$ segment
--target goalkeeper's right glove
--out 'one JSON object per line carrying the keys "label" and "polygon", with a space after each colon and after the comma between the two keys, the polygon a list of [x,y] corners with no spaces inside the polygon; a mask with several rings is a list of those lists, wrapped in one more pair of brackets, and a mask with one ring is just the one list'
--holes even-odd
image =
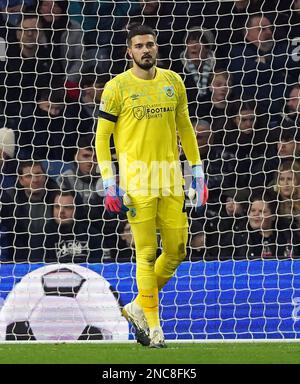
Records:
{"label": "goalkeeper's right glove", "polygon": [[204,205],[205,205],[208,199],[208,189],[205,180],[205,178],[203,170],[202,165],[194,165],[192,168],[192,181],[191,186],[190,186],[188,195],[191,201],[195,201],[195,207],[196,211],[200,211],[200,208]]}
{"label": "goalkeeper's right glove", "polygon": [[[104,190],[105,194],[104,205],[105,205],[105,209],[110,213],[118,214],[123,213],[130,211],[131,215],[131,216],[135,216],[135,209],[133,208],[129,209],[124,203],[125,192],[116,185],[116,182],[114,178],[109,178],[111,179],[105,180],[103,182]],[[129,200],[127,197],[127,204]]]}

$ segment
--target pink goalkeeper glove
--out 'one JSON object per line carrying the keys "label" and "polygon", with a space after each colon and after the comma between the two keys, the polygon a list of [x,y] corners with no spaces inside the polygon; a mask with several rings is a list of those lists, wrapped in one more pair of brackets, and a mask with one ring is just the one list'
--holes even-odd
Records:
{"label": "pink goalkeeper glove", "polygon": [[[124,203],[125,192],[117,186],[114,178],[110,178],[112,179],[104,180],[103,183],[105,193],[105,197],[104,201],[105,209],[110,213],[118,214],[123,213],[125,213],[130,210],[131,216],[135,216],[135,209],[133,208],[128,208]],[[128,196],[126,200],[129,204],[129,200]]]}

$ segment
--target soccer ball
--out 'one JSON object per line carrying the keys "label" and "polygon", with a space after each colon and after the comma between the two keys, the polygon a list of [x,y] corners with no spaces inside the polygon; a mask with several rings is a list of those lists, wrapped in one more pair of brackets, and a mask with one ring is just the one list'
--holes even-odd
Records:
{"label": "soccer ball", "polygon": [[38,269],[24,276],[21,280],[8,295],[0,312],[0,340],[112,340],[128,340],[129,330],[127,321],[122,317],[119,302],[112,291],[109,283],[97,273],[79,265],[63,264],[53,264]]}

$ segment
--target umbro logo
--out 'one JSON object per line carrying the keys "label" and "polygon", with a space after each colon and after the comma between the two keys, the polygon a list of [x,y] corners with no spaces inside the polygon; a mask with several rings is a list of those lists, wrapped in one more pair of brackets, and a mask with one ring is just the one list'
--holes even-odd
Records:
{"label": "umbro logo", "polygon": [[140,95],[138,94],[134,94],[130,96],[133,101],[139,99]]}

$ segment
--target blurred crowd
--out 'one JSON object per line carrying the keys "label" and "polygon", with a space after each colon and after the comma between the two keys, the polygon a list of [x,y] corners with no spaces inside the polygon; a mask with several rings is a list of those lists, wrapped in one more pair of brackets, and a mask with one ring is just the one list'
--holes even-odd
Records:
{"label": "blurred crowd", "polygon": [[[0,0],[0,141],[1,219],[0,230],[1,262],[118,262],[135,260],[134,242],[126,216],[112,217],[104,210],[102,182],[95,155],[95,136],[99,103],[104,85],[114,76],[130,68],[131,63],[126,54],[126,37],[128,28],[135,23],[146,23],[156,30],[159,49],[158,66],[180,73],[186,85],[190,115],[195,129],[209,189],[209,200],[199,217],[187,198],[186,205],[190,224],[187,260],[291,259],[300,257],[300,81],[300,0],[175,1],[129,0],[105,1],[22,0]],[[186,171],[186,159],[182,153],[181,162]],[[158,233],[158,255],[161,246]]]}

